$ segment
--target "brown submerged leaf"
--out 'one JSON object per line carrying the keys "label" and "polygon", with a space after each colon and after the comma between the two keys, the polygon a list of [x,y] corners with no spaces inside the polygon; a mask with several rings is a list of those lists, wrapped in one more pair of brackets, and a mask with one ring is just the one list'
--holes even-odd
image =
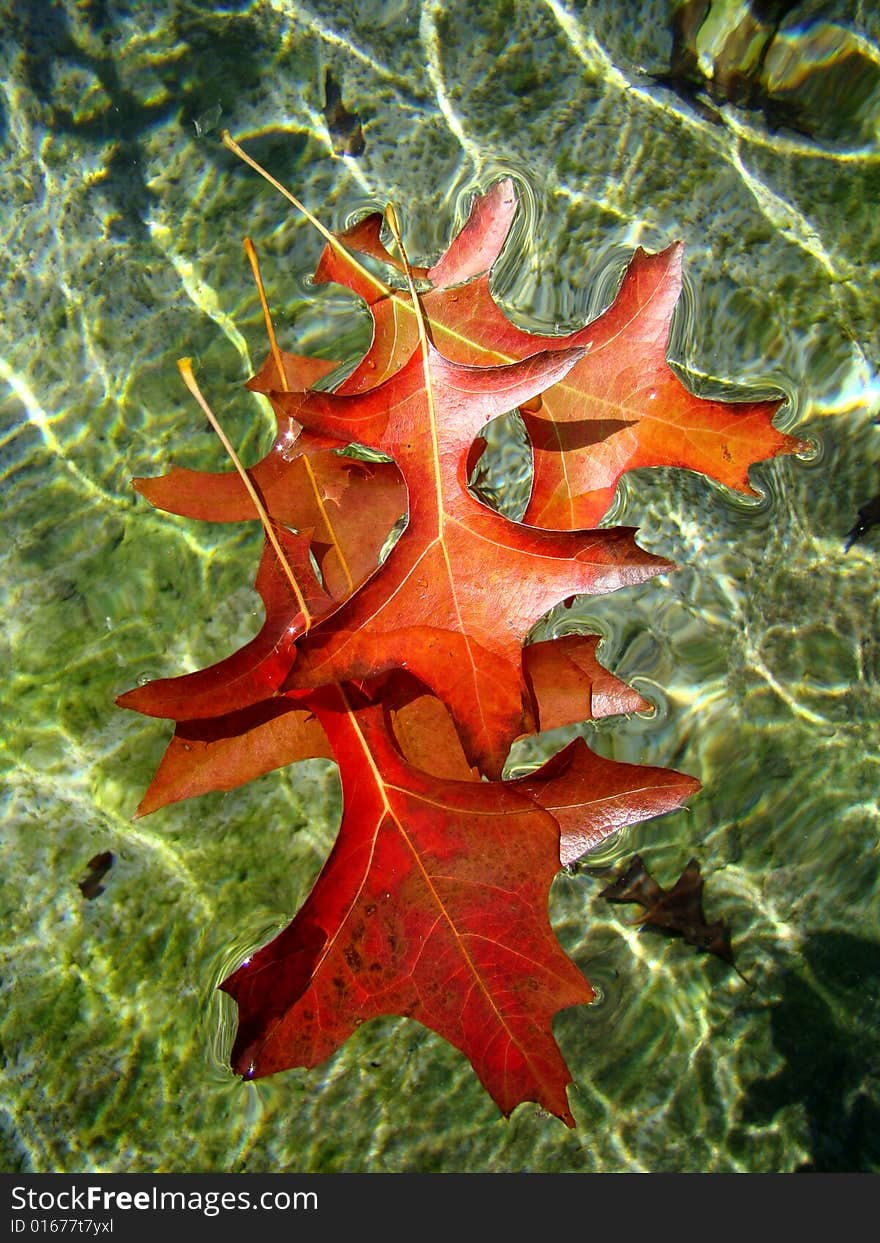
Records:
{"label": "brown submerged leaf", "polygon": [[666,891],[652,878],[640,856],[636,853],[628,866],[612,884],[603,889],[599,896],[613,903],[635,903],[643,907],[645,912],[637,921],[643,926],[650,927],[670,935],[677,935],[700,951],[712,953],[737,970],[730,942],[730,932],[723,920],[707,923],[702,904],[703,882],[698,861],[692,858],[673,887]]}
{"label": "brown submerged leaf", "polygon": [[93,900],[102,894],[105,888],[102,882],[109,872],[115,861],[113,853],[109,851],[104,851],[92,856],[87,865],[87,873],[77,886],[86,900]]}
{"label": "brown submerged leaf", "polygon": [[343,104],[340,85],[333,76],[332,71],[328,69],[325,75],[324,85],[325,91],[325,104],[323,112],[333,146],[334,153],[339,156],[356,157],[362,154],[366,147],[359,115],[348,111]]}

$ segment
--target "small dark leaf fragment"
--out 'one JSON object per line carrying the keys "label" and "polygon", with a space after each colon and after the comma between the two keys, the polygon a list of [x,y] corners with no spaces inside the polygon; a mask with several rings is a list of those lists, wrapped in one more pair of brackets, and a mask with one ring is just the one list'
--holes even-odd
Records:
{"label": "small dark leaf fragment", "polygon": [[616,903],[635,902],[649,909],[662,898],[664,891],[652,878],[645,867],[641,858],[637,853],[632,859],[627,869],[619,876],[617,880],[603,890],[599,896]]}
{"label": "small dark leaf fragment", "polygon": [[635,855],[628,866],[614,882],[601,891],[599,896],[616,903],[637,903],[646,911],[639,921],[645,927],[650,927],[670,935],[678,935],[700,951],[712,953],[737,970],[732,951],[729,930],[722,919],[708,924],[702,908],[703,882],[698,861],[692,858],[673,887],[666,891],[651,877],[639,855]]}
{"label": "small dark leaf fragment", "polygon": [[104,892],[104,887],[101,883],[112,867],[115,862],[113,852],[105,851],[97,854],[90,859],[87,865],[87,874],[78,884],[83,897],[88,900],[93,900]]}
{"label": "small dark leaf fragment", "polygon": [[357,114],[348,112],[342,101],[341,88],[333,76],[332,71],[327,69],[324,82],[325,102],[323,113],[336,155],[354,157],[361,155],[365,149],[365,142],[362,131],[360,118]]}
{"label": "small dark leaf fragment", "polygon": [[857,521],[846,537],[844,551],[848,552],[852,545],[859,540],[874,526],[880,524],[880,493],[871,500],[859,508]]}

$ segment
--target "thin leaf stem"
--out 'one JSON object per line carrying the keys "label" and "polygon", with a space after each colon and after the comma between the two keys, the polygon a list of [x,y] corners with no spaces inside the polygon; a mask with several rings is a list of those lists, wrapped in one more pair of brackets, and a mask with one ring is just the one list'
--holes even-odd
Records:
{"label": "thin leaf stem", "polygon": [[345,258],[346,262],[353,266],[363,278],[372,284],[382,296],[392,295],[392,289],[366,268],[354,255],[306,206],[241,147],[225,129],[221,135],[224,145],[258,173],[287,199],[313,226],[324,238],[333,250]]}
{"label": "thin leaf stem", "polygon": [[246,236],[243,241],[244,248],[250,265],[257,289],[271,351],[280,379],[282,391],[290,392],[283,361],[276,337],[255,248],[250,238]]}
{"label": "thin leaf stem", "polygon": [[[252,271],[258,291],[271,352],[281,381],[282,391],[289,392],[290,388],[281,352],[276,337],[255,248],[250,238],[244,237],[244,246]],[[306,473],[329,538],[338,558],[350,593],[354,588],[354,580],[346,558],[327,511],[315,474],[308,457],[307,453],[303,453],[300,460]]]}
{"label": "thin leaf stem", "polygon": [[288,581],[304,619],[304,632],[308,633],[312,623],[312,618],[298,582],[278,538],[269,515],[238,455],[200,390],[192,369],[192,360],[188,358],[178,359],[178,368],[186,386],[197,402],[214,430],[243,482],[254,505],[268,539],[276,555],[280,566]]}

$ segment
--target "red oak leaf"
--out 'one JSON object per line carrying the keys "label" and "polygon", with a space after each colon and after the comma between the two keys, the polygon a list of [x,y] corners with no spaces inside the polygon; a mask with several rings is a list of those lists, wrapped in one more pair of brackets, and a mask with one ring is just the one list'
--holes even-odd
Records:
{"label": "red oak leaf", "polygon": [[270,352],[260,369],[245,385],[249,390],[267,395],[275,390],[290,391],[305,391],[314,387],[340,365],[338,360],[319,359],[279,350],[277,356]]}
{"label": "red oak leaf", "polygon": [[174,802],[214,791],[228,791],[278,768],[303,759],[330,756],[329,743],[311,710],[280,696],[231,713],[209,718],[183,721],[179,723],[136,813],[139,818]]}
{"label": "red oak leaf", "polygon": [[[392,463],[360,461],[340,454],[343,445],[335,439],[306,432],[278,409],[277,436],[268,454],[248,472],[274,521],[312,533],[312,544],[327,591],[337,601],[349,594],[375,569],[384,540],[406,508],[406,492],[399,473]],[[228,522],[257,519],[257,511],[237,471],[214,473],[174,467],[163,476],[133,480],[135,488],[157,508],[195,519]],[[281,352],[285,383],[281,386],[278,368],[271,354],[247,387],[270,396],[273,389],[302,392],[338,365]],[[369,508],[370,522],[362,515]]]}
{"label": "red oak leaf", "polygon": [[[449,288],[489,272],[502,250],[516,213],[517,203],[512,181],[508,178],[495,183],[486,194],[475,196],[468,219],[442,256],[431,268],[411,268],[414,278],[429,280],[434,290]],[[370,274],[356,271],[344,254],[328,246],[322,254],[314,279],[315,283],[333,281],[348,285],[370,304],[377,304],[385,299],[386,290],[383,284],[370,279]],[[368,255],[403,272],[403,264],[388,252],[380,238],[384,217],[379,213],[371,213],[337,236],[347,250]],[[346,387],[358,392],[364,385],[348,383]],[[398,365],[406,355],[398,355]]]}
{"label": "red oak leaf", "polygon": [[524,674],[531,693],[536,730],[544,731],[590,719],[647,710],[651,705],[632,688],[612,675],[600,664],[596,655],[599,637],[592,635],[566,634],[551,640],[529,644],[523,650]]}
{"label": "red oak leaf", "polygon": [[[313,713],[296,698],[280,695],[227,714],[179,722],[156,773],[135,814],[141,817],[173,802],[214,791],[228,791],[276,769],[303,759],[330,756],[329,744]],[[532,702],[534,728],[543,730],[584,720],[644,709],[649,706],[634,690],[608,672],[595,657],[598,636],[567,635],[553,640],[527,645],[523,650],[523,667]],[[399,674],[393,684],[393,696],[386,686],[383,701],[390,712],[396,741],[406,761],[436,777],[475,781],[480,776],[466,759],[457,730],[444,703],[413,678]]]}
{"label": "red oak leaf", "polygon": [[[404,760],[392,737],[387,702],[367,703],[357,689],[337,687],[316,692],[309,700],[339,763],[343,789],[343,817],[336,844],[312,892],[290,925],[221,985],[239,1004],[239,1026],[232,1057],[233,1067],[249,1079],[294,1066],[317,1066],[363,1022],[379,1015],[400,1014],[416,1019],[462,1050],[505,1115],[523,1100],[535,1100],[572,1126],[565,1094],[569,1076],[549,1026],[559,1008],[590,1001],[593,992],[556,943],[546,915],[549,887],[562,855],[567,862],[627,824],[675,807],[699,784],[681,774],[604,761],[578,738],[530,777],[508,782],[462,781],[428,774]],[[651,803],[639,804],[644,787],[651,790]],[[392,678],[391,699],[400,693],[399,678]]]}
{"label": "red oak leaf", "polygon": [[501,368],[463,367],[450,362],[430,347],[426,358],[419,349],[389,382],[349,398],[327,393],[273,395],[283,412],[311,430],[354,440],[394,457],[406,481],[409,500],[408,525],[378,573],[340,608],[299,642],[297,660],[284,690],[370,678],[395,667],[407,668],[449,705],[469,760],[490,777],[499,776],[512,740],[525,729],[526,696],[521,659],[521,646],[534,623],[552,606],[578,592],[599,594],[643,581],[670,566],[637,548],[630,529],[570,533],[542,531],[510,522],[477,501],[467,490],[466,471],[469,448],[478,427],[562,376],[580,357],[576,351],[558,351]]}
{"label": "red oak leaf", "polygon": [[761,460],[804,448],[800,441],[777,430],[771,421],[782,400],[729,402],[703,399],[687,390],[665,360],[671,318],[681,291],[681,244],[676,244],[655,255],[638,249],[628,267],[614,303],[590,326],[591,346],[571,381],[588,399],[584,406],[557,406],[553,392],[543,395],[541,408],[521,411],[534,450],[534,481],[525,520],[544,526],[578,526],[598,521],[610,504],[618,479],[627,470],[645,466],[676,466],[698,471],[741,493],[755,494],[748,480],[748,466]]}
{"label": "red oak leaf", "polygon": [[[564,337],[527,333],[507,320],[492,296],[487,271],[502,247],[516,202],[511,181],[505,179],[476,200],[469,221],[442,258],[423,275],[435,285],[420,298],[431,339],[444,356],[461,363],[486,365],[521,359],[539,351],[585,346],[587,351],[567,375],[521,411],[534,448],[534,482],[525,521],[547,528],[574,529],[594,527],[606,512],[620,475],[635,467],[670,465],[700,471],[733,489],[751,494],[747,469],[757,461],[802,449],[802,442],[775,429],[771,422],[782,400],[735,402],[705,400],[688,391],[665,361],[669,327],[681,290],[681,244],[675,244],[656,255],[637,249],[613,304],[595,321]],[[327,246],[316,271],[316,280],[331,280],[349,287],[367,302],[374,324],[373,342],[365,358],[338,390],[339,394],[361,392],[396,372],[417,345],[417,322],[408,294],[364,273],[341,253]],[[340,237],[354,248],[368,240],[367,253],[395,265],[379,239],[379,218],[371,217]],[[459,263],[459,250],[475,255],[473,263]]]}
{"label": "red oak leaf", "polygon": [[[645,709],[651,706],[638,693],[608,672],[598,661],[595,654],[599,637],[572,634],[524,646],[522,650],[523,671],[530,698],[527,733],[547,730],[588,720]],[[407,696],[391,705],[395,737],[404,757],[415,766],[435,775],[464,780],[477,778],[479,772],[468,763],[457,730],[443,702],[415,681]]]}
{"label": "red oak leaf", "polygon": [[[504,783],[507,788],[525,791],[556,818],[560,831],[560,862],[567,866],[622,828],[676,809],[701,786],[696,779],[673,770],[613,761],[597,755],[578,737],[531,774]],[[439,699],[424,692],[416,681],[396,672],[384,683],[381,693],[396,744],[407,762],[433,776],[458,781],[479,781],[479,774],[468,764],[449,713]],[[590,672],[581,671],[580,694],[592,683],[592,660],[578,649],[579,635],[527,646],[522,655],[528,672],[530,653],[540,652],[541,680],[548,679],[553,668],[562,668],[573,658]],[[597,681],[611,693],[597,696],[595,716],[620,710],[620,704],[636,694],[596,664]],[[568,689],[575,699],[559,715],[578,720],[573,705],[579,701],[574,675],[570,675]],[[563,705],[559,689],[549,695],[548,713]],[[550,719],[545,723],[542,699],[539,711],[541,727],[551,728]]]}
{"label": "red oak leaf", "polygon": [[399,1013],[416,1019],[463,1051],[504,1114],[521,1102],[533,1099],[573,1126],[565,1090],[570,1078],[551,1031],[551,1018],[560,1008],[590,1002],[593,991],[556,942],[547,915],[548,890],[560,863],[557,821],[526,794],[504,783],[458,782],[434,778],[405,763],[390,738],[381,705],[352,708],[340,687],[315,693],[311,701],[338,758],[343,786],[343,818],[335,846],[312,892],[290,925],[221,984],[239,1003],[239,1026],[232,1057],[233,1068],[248,1078],[325,1061],[364,1020]]}
{"label": "red oak leaf", "polygon": [[577,738],[533,774],[508,783],[526,792],[554,815],[560,830],[560,861],[568,866],[622,828],[676,809],[701,787],[699,781],[675,770],[628,764],[607,759],[592,752],[583,739]]}
{"label": "red oak leaf", "polygon": [[[255,583],[266,610],[257,638],[210,668],[138,687],[118,700],[124,706],[177,721],[175,733],[137,814],[207,791],[229,789],[275,768],[312,756],[332,756],[339,765],[344,812],[337,840],[314,889],[288,928],[244,963],[222,986],[238,1002],[240,1022],[231,1061],[246,1078],[325,1060],[362,1021],[392,1013],[416,1018],[464,1052],[505,1115],[523,1100],[535,1100],[572,1125],[565,1091],[570,1077],[550,1029],[556,1011],[590,1000],[591,989],[554,938],[546,913],[554,872],[625,826],[680,806],[698,784],[678,772],[603,760],[578,737],[535,772],[511,781],[499,780],[511,741],[597,716],[644,709],[647,703],[597,663],[597,637],[570,635],[529,646],[527,636],[546,610],[578,593],[603,593],[648,579],[670,565],[638,549],[630,529],[594,529],[623,470],[668,463],[699,470],[744,491],[751,462],[799,447],[770,424],[778,402],[732,403],[705,401],[688,392],[665,361],[670,319],[680,291],[680,247],[633,257],[615,302],[594,322],[565,337],[537,337],[510,324],[491,297],[489,275],[517,210],[512,182],[501,181],[476,200],[468,222],[433,266],[412,271],[385,250],[378,216],[365,218],[344,236],[368,264],[333,246],[323,256],[316,278],[342,281],[367,300],[375,335],[366,357],[334,392],[323,391],[336,364],[280,353],[266,312],[272,352],[249,387],[269,396],[279,425],[270,453],[247,472],[224,475],[179,470],[136,485],[156,506],[214,521],[261,520],[268,539]],[[534,445],[535,477],[526,524],[509,521],[471,496],[467,483],[484,423],[518,406]],[[354,442],[394,460],[362,463],[343,451]],[[380,566],[388,532],[405,511],[407,525]],[[211,420],[190,369],[183,376]],[[368,268],[383,263],[390,285]],[[419,333],[420,306],[430,343]]]}
{"label": "red oak leaf", "polygon": [[[228,714],[257,704],[279,690],[295,659],[295,639],[305,628],[305,620],[288,581],[270,545],[266,541],[255,585],[264,603],[266,616],[262,628],[254,639],[225,659],[208,668],[174,678],[158,679],[132,689],[116,699],[119,705],[148,715],[184,721]],[[332,602],[317,582],[308,559],[309,532],[293,535],[279,528],[277,534],[297,581],[303,590],[311,616],[331,608]]]}

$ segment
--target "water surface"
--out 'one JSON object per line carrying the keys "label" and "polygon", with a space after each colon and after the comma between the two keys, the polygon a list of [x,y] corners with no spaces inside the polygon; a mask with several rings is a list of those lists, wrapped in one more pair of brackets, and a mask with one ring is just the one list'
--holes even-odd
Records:
{"label": "water surface", "polygon": [[[617,4],[327,4],[71,3],[15,5],[2,33],[0,401],[5,518],[2,646],[9,670],[3,735],[2,1168],[34,1170],[764,1171],[877,1169],[880,1080],[878,841],[878,531],[842,553],[855,511],[880,489],[876,411],[880,25],[871,5],[794,5],[746,94],[727,100],[739,45],[733,5],[713,4],[689,84],[671,79],[674,5],[646,3],[625,23]],[[641,528],[640,543],[683,567],[663,582],[577,605],[576,620],[604,634],[603,660],[656,704],[654,715],[585,729],[592,745],[623,760],[672,765],[699,776],[704,788],[686,811],[631,829],[587,862],[612,866],[638,849],[661,881],[671,883],[693,854],[702,861],[708,917],[728,920],[745,983],[720,961],[634,929],[628,910],[598,900],[603,881],[583,869],[558,877],[550,909],[563,944],[601,992],[601,1004],[560,1014],[555,1029],[573,1074],[574,1132],[527,1104],[503,1121],[461,1055],[412,1022],[390,1019],[367,1026],[324,1066],[244,1086],[224,1068],[233,1017],[213,988],[244,952],[291,918],[328,852],[340,811],[333,767],[317,761],[133,822],[131,816],[166,743],[167,726],[115,710],[113,698],[138,680],[187,671],[220,658],[258,629],[257,532],[189,522],[152,511],[128,482],[178,464],[224,470],[223,453],[180,383],[174,360],[189,354],[233,441],[254,461],[272,435],[265,409],[241,387],[266,347],[240,238],[255,238],[283,345],[348,358],[365,344],[365,321],[345,296],[308,286],[321,240],[218,142],[225,124],[331,227],[393,199],[415,259],[435,258],[465,214],[471,193],[512,172],[523,192],[522,222],[496,275],[498,293],[522,322],[562,332],[601,310],[631,249],[685,240],[686,289],[670,355],[700,392],[742,383],[790,395],[781,419],[816,446],[812,454],[755,468],[749,501],[684,471],[638,472],[621,488],[612,517]],[[338,158],[322,112],[327,69],[362,122],[363,154]],[[88,859],[109,849],[117,860],[95,900],[79,893]]]}

